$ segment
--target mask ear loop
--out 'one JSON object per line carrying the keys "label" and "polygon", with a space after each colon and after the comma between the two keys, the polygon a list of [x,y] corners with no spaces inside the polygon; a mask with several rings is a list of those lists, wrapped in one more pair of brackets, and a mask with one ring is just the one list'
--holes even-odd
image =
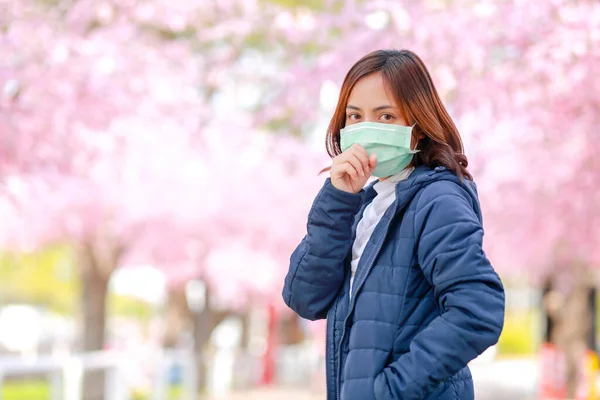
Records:
{"label": "mask ear loop", "polygon": [[[409,142],[409,148],[410,152],[414,154],[419,152],[422,150],[417,149],[418,143],[419,145],[420,140],[417,138],[415,145],[415,147],[413,150],[411,145]],[[411,131],[411,140],[412,142],[412,137],[415,132],[415,128],[417,124],[416,121],[411,127],[410,125]]]}

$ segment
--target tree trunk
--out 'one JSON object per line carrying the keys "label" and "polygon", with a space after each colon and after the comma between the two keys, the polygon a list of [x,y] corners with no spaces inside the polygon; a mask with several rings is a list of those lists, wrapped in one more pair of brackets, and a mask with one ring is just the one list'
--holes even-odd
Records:
{"label": "tree trunk", "polygon": [[301,325],[300,317],[296,314],[291,314],[284,316],[280,317],[280,331],[279,344],[284,345],[296,345],[302,343],[305,339],[305,335]]}
{"label": "tree trunk", "polygon": [[181,332],[185,331],[190,327],[192,315],[188,307],[185,292],[185,286],[181,286],[169,289],[166,307],[166,315],[165,330],[163,338],[163,346],[166,348],[175,348],[177,346]]}
{"label": "tree trunk", "polygon": [[251,315],[249,310],[244,310],[239,316],[241,323],[241,329],[242,329],[240,341],[240,351],[245,352],[248,350],[250,341],[250,331]]}
{"label": "tree trunk", "polygon": [[207,352],[208,342],[214,329],[230,314],[226,311],[215,311],[211,306],[211,290],[207,286],[205,301],[205,306],[203,310],[193,317],[194,337],[194,347],[196,363],[198,371],[197,380],[198,378],[198,386],[201,391],[205,390],[207,383]]}
{"label": "tree trunk", "polygon": [[[81,290],[81,296],[83,327],[82,350],[85,353],[104,350],[106,334],[106,304],[110,277],[116,266],[121,253],[117,248],[106,249],[87,241],[79,250],[80,276],[82,285]],[[104,400],[105,396],[105,373],[101,370],[84,371],[83,377],[82,394],[82,400]]]}
{"label": "tree trunk", "polygon": [[568,286],[564,287],[564,275],[561,283],[557,277],[553,283],[553,290],[548,292],[546,305],[550,321],[550,342],[564,353],[566,364],[566,388],[568,398],[574,398],[582,375],[581,367],[587,349],[593,318],[589,302],[591,289],[589,285],[590,280],[585,279],[585,274],[580,275],[574,271]]}
{"label": "tree trunk", "polygon": [[180,333],[185,330],[191,327],[193,332],[194,342],[194,356],[197,368],[197,381],[199,390],[204,391],[206,388],[208,376],[207,363],[207,355],[209,348],[208,343],[212,333],[216,326],[224,320],[229,314],[228,312],[213,310],[210,305],[211,301],[210,299],[211,295],[210,289],[206,287],[205,308],[199,313],[195,313],[189,309],[184,286],[169,290],[166,314],[166,329],[164,333],[163,344],[166,348],[171,348],[176,347]]}

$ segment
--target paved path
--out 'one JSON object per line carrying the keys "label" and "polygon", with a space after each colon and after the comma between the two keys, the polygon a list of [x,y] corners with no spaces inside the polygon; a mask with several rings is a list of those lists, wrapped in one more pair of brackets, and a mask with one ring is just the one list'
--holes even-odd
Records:
{"label": "paved path", "polygon": [[235,394],[220,400],[325,400],[325,394],[311,393],[304,392],[300,390],[273,389],[271,390],[260,390],[249,392]]}
{"label": "paved path", "polygon": [[[535,360],[501,360],[489,363],[478,363],[471,366],[475,384],[476,400],[535,400],[535,391],[537,379],[537,366]],[[324,400],[325,395],[317,389],[309,390],[275,388],[234,394],[218,400]]]}
{"label": "paved path", "polygon": [[475,384],[476,400],[527,400],[535,398],[538,376],[538,372],[536,360],[530,359],[523,360],[501,360],[489,363],[477,363],[472,365],[471,368]]}

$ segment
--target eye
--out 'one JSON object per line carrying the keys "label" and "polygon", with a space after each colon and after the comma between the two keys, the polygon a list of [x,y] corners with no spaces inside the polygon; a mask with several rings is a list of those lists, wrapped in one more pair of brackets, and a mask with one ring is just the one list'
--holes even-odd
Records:
{"label": "eye", "polygon": [[379,119],[386,122],[392,121],[394,118],[393,114],[385,113],[381,115]]}
{"label": "eye", "polygon": [[356,113],[349,113],[351,114],[347,114],[347,119],[351,121],[356,121],[360,119],[360,115]]}

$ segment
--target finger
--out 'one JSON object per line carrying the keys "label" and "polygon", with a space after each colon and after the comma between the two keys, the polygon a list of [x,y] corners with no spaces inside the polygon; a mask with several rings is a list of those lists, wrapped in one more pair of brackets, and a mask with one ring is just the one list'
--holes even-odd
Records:
{"label": "finger", "polygon": [[376,154],[372,154],[369,158],[369,169],[370,173],[372,173],[376,167],[378,163],[377,157]]}
{"label": "finger", "polygon": [[369,171],[369,158],[368,154],[364,148],[360,147],[362,148],[353,149],[352,151],[352,155],[357,159],[358,159],[362,166],[363,171],[366,173]]}
{"label": "finger", "polygon": [[338,155],[332,158],[332,165],[331,165],[332,167],[336,165],[340,164],[340,162],[342,155],[340,155],[342,154]]}
{"label": "finger", "polygon": [[357,180],[359,176],[357,175],[359,175],[357,171],[353,165],[349,163],[345,163],[341,165],[340,164],[340,169],[347,174],[353,179],[351,180]]}
{"label": "finger", "polygon": [[368,170],[363,164],[359,158],[355,154],[351,153],[352,154],[349,154],[347,159],[347,163],[350,163],[361,176],[365,176],[365,174]]}
{"label": "finger", "polygon": [[355,154],[365,155],[363,156],[368,159],[369,155],[365,148],[359,144],[357,143],[350,148]]}

